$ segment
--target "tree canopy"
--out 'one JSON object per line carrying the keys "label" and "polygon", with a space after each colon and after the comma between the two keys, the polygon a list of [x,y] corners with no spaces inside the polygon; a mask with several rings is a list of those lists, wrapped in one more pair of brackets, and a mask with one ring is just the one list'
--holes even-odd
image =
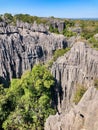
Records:
{"label": "tree canopy", "polygon": [[27,71],[22,75],[21,79],[12,79],[11,83],[9,88],[4,89],[2,85],[0,87],[0,129],[7,130],[30,130],[43,130],[45,120],[50,114],[54,114],[55,112],[55,110],[52,105],[51,92],[52,87],[53,87],[55,82],[53,77],[51,74],[44,66],[40,65],[37,65],[33,67],[32,71]]}

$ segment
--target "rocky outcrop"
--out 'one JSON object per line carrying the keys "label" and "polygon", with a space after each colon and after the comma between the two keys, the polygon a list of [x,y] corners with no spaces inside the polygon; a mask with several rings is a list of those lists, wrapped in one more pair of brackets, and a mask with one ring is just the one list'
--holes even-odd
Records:
{"label": "rocky outcrop", "polygon": [[[66,41],[65,37],[63,35],[59,35],[51,33],[47,30],[50,29],[42,24],[37,25],[34,21],[34,24],[30,24],[17,21],[17,22],[16,26],[10,25],[4,22],[0,22],[0,78],[0,83],[5,83],[7,79],[9,82],[11,78],[21,77],[22,73],[26,70],[32,68],[34,64],[41,62],[43,63],[47,61],[52,57],[53,53],[55,50],[67,47],[72,47],[69,52],[63,56],[58,58],[56,62],[54,62],[52,68],[51,67],[51,72],[55,78],[57,83],[55,87],[54,99],[55,105],[56,103],[58,113],[55,115],[48,118],[45,124],[45,130],[97,130],[98,128],[98,113],[97,109],[98,103],[98,91],[97,89],[93,87],[93,83],[94,79],[98,78],[98,51],[95,50],[91,48],[84,42],[75,42],[77,41],[79,37],[77,39],[75,36],[70,38]],[[75,92],[76,92],[78,85],[83,85],[87,90],[86,92],[80,101],[77,105],[73,102]],[[57,23],[57,22],[51,26],[55,27],[53,28],[57,27],[60,33],[64,29],[65,23]]]}
{"label": "rocky outcrop", "polygon": [[80,27],[69,27],[68,30],[76,33],[79,34],[82,32],[82,28]]}
{"label": "rocky outcrop", "polygon": [[[59,84],[56,88],[56,93],[58,109],[58,114],[54,116],[51,116],[47,119],[45,127],[46,127],[45,130],[93,130],[97,130],[98,126],[97,127],[98,123],[97,124],[98,116],[97,110],[98,100],[97,101],[98,94],[98,90],[97,90],[93,87],[93,82],[95,78],[98,78],[98,51],[95,50],[89,47],[86,43],[82,42],[79,42],[75,43],[69,52],[63,56],[57,59],[57,61],[53,64],[52,69],[52,73],[57,80],[58,85]],[[76,105],[73,103],[74,95],[78,86],[78,84],[82,85],[86,88],[88,89],[86,93],[78,104],[79,105]],[[95,124],[94,126],[91,124]],[[93,103],[93,108],[92,106]],[[94,116],[95,114],[95,118]]]}
{"label": "rocky outcrop", "polygon": [[45,128],[45,130],[98,130],[98,89],[97,91],[94,87],[90,87],[84,95],[83,97],[77,106],[74,106],[68,113],[64,113],[60,115],[50,116],[47,120]]}
{"label": "rocky outcrop", "polygon": [[16,26],[8,25],[7,23],[1,22],[0,23],[0,69],[0,76],[1,76],[5,79],[10,80],[11,78],[20,77],[23,72],[27,69],[31,69],[34,64],[40,61],[43,62],[50,59],[53,53],[56,49],[64,48],[68,45],[67,44],[65,37],[62,35],[58,35],[50,33],[47,30],[42,24],[37,26],[36,22],[32,25],[27,23],[17,22],[17,24]]}
{"label": "rocky outcrop", "polygon": [[64,21],[56,20],[51,20],[50,22],[50,26],[51,25],[53,29],[58,29],[58,32],[60,33],[64,32],[63,31],[66,27],[66,25]]}
{"label": "rocky outcrop", "polygon": [[[61,86],[60,92],[62,89],[62,97],[59,98],[58,101],[59,106],[59,111],[61,111],[60,109],[65,110],[68,108],[70,103],[73,99],[74,92],[76,88],[75,86],[78,84],[80,84],[86,86],[87,88],[92,85],[93,81],[97,76],[98,78],[98,51],[91,49],[86,43],[82,42],[77,42],[77,43],[73,45],[73,46],[69,52],[63,56],[59,58],[58,59],[53,65],[52,68],[52,73],[57,80],[58,83],[60,83],[60,88]],[[59,93],[58,95],[60,95]]]}

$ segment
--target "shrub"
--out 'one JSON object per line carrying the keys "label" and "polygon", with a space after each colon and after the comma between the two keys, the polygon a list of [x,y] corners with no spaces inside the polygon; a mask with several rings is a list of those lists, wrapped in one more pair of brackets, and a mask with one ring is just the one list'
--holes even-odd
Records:
{"label": "shrub", "polygon": [[82,29],[82,31],[81,36],[85,38],[87,40],[94,36],[94,34],[98,33],[98,21],[88,20],[80,20],[80,23],[79,21],[80,26]]}
{"label": "shrub", "polygon": [[47,67],[51,68],[53,64],[53,63],[54,62],[52,58],[48,63]]}
{"label": "shrub", "polygon": [[89,40],[90,43],[93,48],[98,48],[98,40],[97,40],[93,37],[92,36]]}
{"label": "shrub", "polygon": [[64,21],[66,26],[69,27],[73,27],[75,24],[76,23],[72,20],[66,20]]}
{"label": "shrub", "polygon": [[[0,88],[0,99],[1,97],[0,104],[0,129],[9,130],[25,130],[29,129],[38,130],[43,130],[44,126],[44,123],[47,117],[51,114],[55,114],[56,110],[53,108],[52,103],[52,98],[51,93],[52,87],[53,87],[55,82],[53,77],[49,71],[50,70],[47,70],[45,66],[39,65],[35,65],[30,73],[30,71],[28,71],[22,75],[21,79],[13,79],[11,82],[11,84],[7,91],[4,91],[1,85]],[[6,93],[5,96],[3,96],[4,92]]]}
{"label": "shrub", "polygon": [[81,36],[85,38],[87,40],[93,36],[93,34],[89,32],[84,31],[84,32],[81,33]]}
{"label": "shrub", "polygon": [[29,23],[33,23],[35,20],[37,23],[38,24],[42,23],[45,24],[47,23],[47,20],[45,19],[40,18],[36,16],[31,16],[28,14],[17,14],[14,16],[14,20],[16,23],[17,20]]}
{"label": "shrub", "polygon": [[64,49],[60,49],[55,51],[53,56],[53,60],[56,61],[58,57],[62,56],[70,50],[70,48],[66,48]]}
{"label": "shrub", "polygon": [[50,68],[51,68],[53,64],[53,61],[54,63],[57,59],[58,58],[61,56],[62,56],[70,50],[70,48],[67,48],[63,49],[59,49],[55,51],[53,57],[48,63],[48,64],[45,65]]}
{"label": "shrub", "polygon": [[11,23],[13,21],[13,17],[12,14],[8,13],[5,13],[4,16],[5,20],[9,23]]}
{"label": "shrub", "polygon": [[59,34],[58,28],[54,28],[51,24],[49,27],[49,31],[53,33]]}
{"label": "shrub", "polygon": [[27,14],[16,14],[14,17],[14,21],[18,21],[17,20],[29,23],[33,23],[33,17]]}
{"label": "shrub", "polygon": [[64,29],[62,33],[63,33],[64,36],[69,37],[76,36],[76,33],[68,30],[66,29]]}
{"label": "shrub", "polygon": [[86,91],[87,89],[82,85],[78,84],[76,87],[76,92],[75,93],[73,102],[76,104],[78,104],[78,102],[79,102]]}
{"label": "shrub", "polygon": [[1,16],[0,17],[0,22],[4,21],[3,20]]}
{"label": "shrub", "polygon": [[95,79],[94,81],[94,85],[97,90],[98,88],[98,79]]}

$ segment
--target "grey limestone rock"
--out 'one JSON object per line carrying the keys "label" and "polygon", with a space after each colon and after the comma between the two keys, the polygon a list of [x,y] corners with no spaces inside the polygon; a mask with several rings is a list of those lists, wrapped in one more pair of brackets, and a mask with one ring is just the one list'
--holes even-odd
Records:
{"label": "grey limestone rock", "polygon": [[[47,120],[45,126],[45,130],[97,130],[98,128],[98,113],[97,109],[98,103],[98,90],[90,86],[93,86],[93,83],[94,79],[98,78],[98,51],[95,50],[89,47],[86,43],[82,42],[79,42],[75,43],[69,52],[63,56],[57,59],[57,61],[53,64],[51,72],[57,80],[57,82],[59,85],[56,89],[58,110],[58,114],[57,114],[54,116],[50,116]],[[86,92],[78,104],[79,105],[76,105],[73,103],[74,95],[76,91],[76,88],[78,84],[83,85],[87,90]]]}
{"label": "grey limestone rock", "polygon": [[[50,33],[45,33],[45,31],[43,25],[39,25],[37,29],[37,25],[31,25],[27,23],[23,23],[18,21],[16,26],[9,25],[5,25],[5,23],[0,23],[0,69],[0,76],[4,78],[5,79],[10,80],[11,78],[20,77],[23,72],[28,69],[31,69],[35,63],[41,62],[45,62],[45,61],[50,59],[56,49],[64,48],[68,45],[67,44],[65,37],[62,35],[58,35]],[[33,27],[33,31],[32,29]]]}
{"label": "grey limestone rock", "polygon": [[[58,102],[61,102],[59,103],[58,104],[58,109],[60,109],[60,111],[68,109],[70,105],[69,105],[72,101],[75,90],[75,86],[78,84],[80,84],[86,86],[87,88],[92,85],[93,81],[97,76],[98,78],[98,51],[95,50],[90,48],[86,43],[82,42],[78,42],[76,43],[75,43],[69,52],[63,56],[57,59],[57,60],[53,65],[51,71],[53,75],[57,80],[58,83],[60,83],[60,85],[62,92],[62,97],[63,98],[59,97]],[[59,94],[59,89],[58,92]]]}
{"label": "grey limestone rock", "polygon": [[82,28],[80,27],[69,27],[69,29],[68,30],[76,33],[79,34],[82,32]]}
{"label": "grey limestone rock", "polygon": [[61,34],[64,29],[65,29],[66,25],[64,21],[55,20],[51,20],[53,21],[50,21],[51,26],[55,29],[56,27]]}
{"label": "grey limestone rock", "polygon": [[45,130],[98,130],[98,90],[95,89],[97,88],[91,87],[86,91],[86,92],[81,100],[78,105],[73,107],[68,113],[64,113],[60,115],[50,116],[47,120],[45,126]]}

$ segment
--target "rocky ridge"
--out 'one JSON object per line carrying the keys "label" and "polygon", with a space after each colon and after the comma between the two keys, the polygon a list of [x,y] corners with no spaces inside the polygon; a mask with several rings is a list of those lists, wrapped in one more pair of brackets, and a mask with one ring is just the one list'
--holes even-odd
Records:
{"label": "rocky ridge", "polygon": [[[43,62],[50,59],[53,53],[56,49],[64,48],[68,45],[67,44],[65,37],[63,35],[59,35],[48,32],[46,27],[42,24],[38,25],[35,23],[32,25],[30,24],[17,21],[16,27],[8,24],[4,22],[0,22],[0,69],[1,67],[0,73],[1,79],[4,78],[5,80],[9,80],[12,78],[20,77],[23,72],[28,69],[31,69],[34,64],[40,61]],[[2,82],[1,80],[0,82]]]}
{"label": "rocky ridge", "polygon": [[[43,62],[43,63],[49,60],[52,56],[54,51],[58,49],[65,48],[68,46],[72,46],[71,50],[68,53],[61,57],[57,59],[57,61],[53,63],[53,65],[51,69],[51,71],[57,82],[56,86],[55,87],[55,95],[54,95],[58,113],[55,115],[48,118],[45,125],[45,130],[97,130],[98,128],[98,112],[97,108],[98,104],[98,91],[93,85],[93,83],[94,79],[98,78],[98,51],[95,50],[91,48],[84,42],[74,42],[77,40],[74,36],[67,41],[66,42],[66,38],[62,35],[58,35],[53,33],[48,32],[49,27],[42,24],[37,25],[35,22],[32,25],[30,24],[17,21],[16,26],[10,25],[4,22],[0,22],[0,77],[0,83],[6,81],[4,80],[10,81],[11,78],[21,77],[22,73],[26,70],[32,68],[35,63]],[[73,100],[78,85],[83,85],[87,90],[86,92],[80,101],[76,106]],[[54,23],[52,24],[53,28],[58,27],[59,32],[61,32],[65,25],[62,23]]]}
{"label": "rocky ridge", "polygon": [[[76,43],[75,43],[69,52],[63,56],[59,58],[58,59],[53,65],[52,68],[52,73],[57,80],[58,84],[59,82],[59,87],[58,85],[56,91],[57,95],[58,113],[58,114],[54,116],[51,116],[47,119],[45,127],[45,130],[97,130],[98,128],[98,113],[97,109],[98,101],[98,90],[95,90],[97,89],[93,87],[93,82],[95,78],[98,78],[98,51],[95,50],[89,47],[86,43],[82,42],[78,42]],[[83,97],[77,105],[76,105],[73,103],[74,95],[76,91],[76,88],[78,84],[83,85],[87,90]]]}
{"label": "rocky ridge", "polygon": [[68,113],[63,113],[60,115],[50,116],[47,120],[45,127],[45,130],[47,129],[48,130],[98,130],[98,106],[97,108],[98,104],[98,90],[96,90],[93,86],[91,87],[90,87],[84,95],[82,99],[81,100],[78,105],[72,108],[71,109]]}

